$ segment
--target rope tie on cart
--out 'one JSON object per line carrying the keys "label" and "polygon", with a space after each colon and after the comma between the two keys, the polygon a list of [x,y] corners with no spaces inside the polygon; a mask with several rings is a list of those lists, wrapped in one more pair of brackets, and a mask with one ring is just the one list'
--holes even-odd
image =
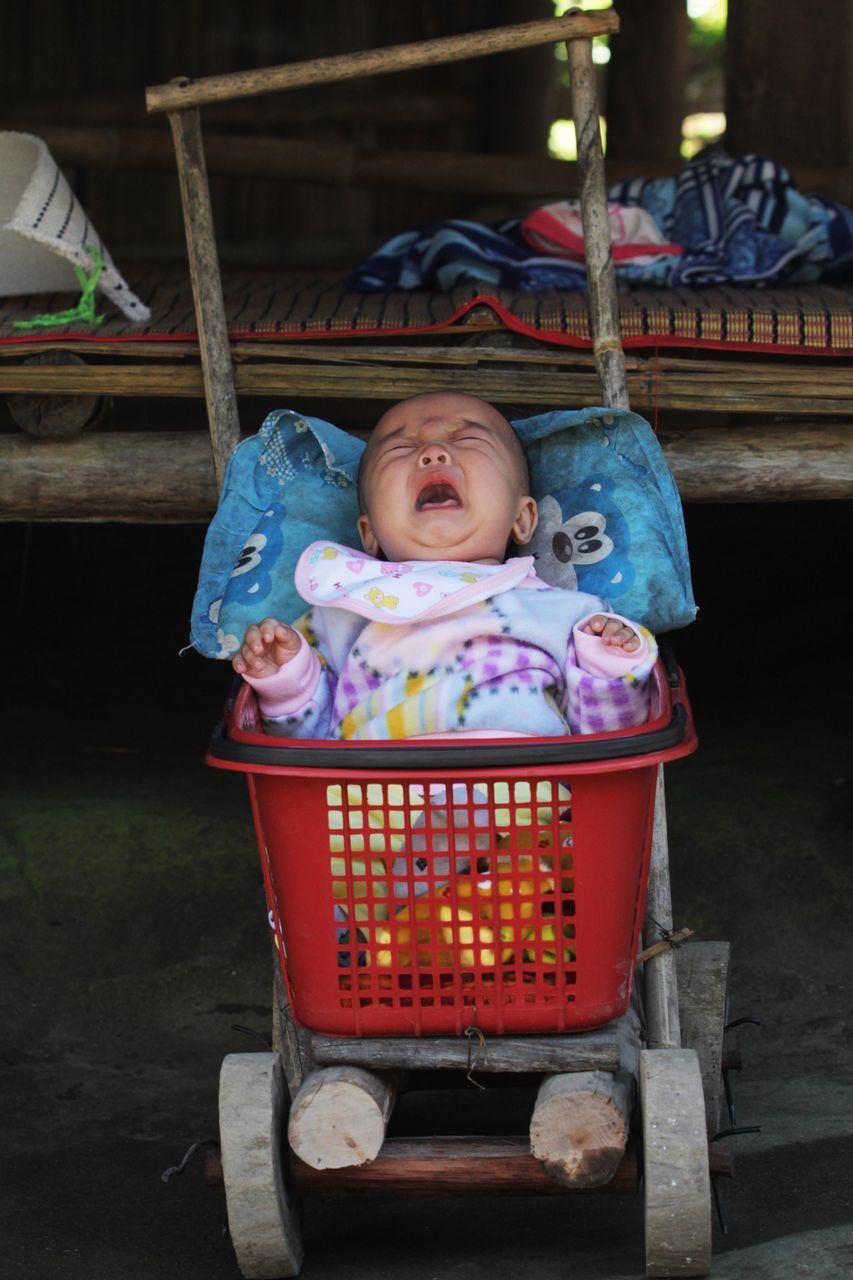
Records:
{"label": "rope tie on cart", "polygon": [[653,917],[649,916],[649,918],[656,927],[660,935],[660,940],[652,944],[640,952],[637,957],[637,963],[640,964],[670,949],[676,949],[686,941],[693,936],[694,931],[688,928],[683,928],[673,931],[659,924]]}

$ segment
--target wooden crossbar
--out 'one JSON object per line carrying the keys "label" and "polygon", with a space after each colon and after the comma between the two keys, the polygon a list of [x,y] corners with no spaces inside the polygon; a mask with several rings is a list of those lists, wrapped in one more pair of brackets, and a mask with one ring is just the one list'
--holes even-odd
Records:
{"label": "wooden crossbar", "polygon": [[593,349],[603,405],[629,407],[624,356],[621,345],[592,48],[592,36],[618,31],[618,17],[612,9],[591,14],[576,11],[554,19],[271,68],[192,81],[184,76],[170,85],[149,87],[146,96],[148,111],[167,111],[175,146],[206,397],[216,473],[221,486],[229,457],[241,436],[198,107],[206,103],[256,95],[307,84],[318,85],[362,76],[443,63],[561,40],[566,42],[572,77],[573,112],[578,143],[578,168],[589,285]]}
{"label": "wooden crossbar", "polygon": [[344,80],[447,63],[560,41],[569,41],[618,32],[619,21],[614,9],[589,13],[571,12],[559,18],[526,23],[301,62],[201,78],[179,77],[167,84],[149,87],[146,91],[146,105],[149,112],[171,111],[302,87],[327,84]]}

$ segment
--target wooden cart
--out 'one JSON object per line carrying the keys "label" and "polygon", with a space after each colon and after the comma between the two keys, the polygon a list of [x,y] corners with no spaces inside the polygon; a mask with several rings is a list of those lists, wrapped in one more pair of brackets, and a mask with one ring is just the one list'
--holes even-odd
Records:
{"label": "wooden cart", "polygon": [[[711,1266],[711,1173],[729,1169],[728,1153],[708,1141],[717,1132],[728,968],[727,943],[694,944],[679,954],[668,944],[672,928],[663,780],[658,780],[644,939],[655,951],[642,964],[642,992],[627,1015],[602,1029],[569,1035],[491,1037],[477,1071],[543,1073],[537,1108],[553,1108],[565,1148],[532,1153],[529,1137],[383,1140],[399,1071],[463,1069],[471,1065],[471,1045],[465,1037],[334,1038],[301,1030],[293,1021],[279,975],[276,982],[273,1052],[229,1055],[221,1068],[220,1138],[230,1231],[241,1270],[248,1278],[298,1275],[303,1257],[295,1198],[316,1192],[374,1190],[383,1194],[486,1192],[565,1194],[598,1185],[616,1191],[644,1190],[648,1276],[704,1276]],[[192,82],[183,78],[148,90],[149,111],[167,111],[175,142],[214,460],[220,482],[239,434],[234,371],[227,333],[199,115],[204,103],[450,61],[553,41],[566,41],[571,75],[595,360],[604,405],[629,408],[612,261],[592,50],[592,36],[619,30],[617,15],[611,10],[593,13],[572,12],[559,19]],[[359,1124],[369,1115],[367,1148],[336,1168],[315,1168],[292,1152],[284,1131],[290,1105],[290,1133],[311,1128],[320,1101],[339,1110],[340,1130],[347,1130],[344,1109],[356,1098]],[[596,1164],[597,1138],[581,1120],[606,1114],[627,1126],[636,1083],[639,1087],[639,1141],[613,1161]]]}

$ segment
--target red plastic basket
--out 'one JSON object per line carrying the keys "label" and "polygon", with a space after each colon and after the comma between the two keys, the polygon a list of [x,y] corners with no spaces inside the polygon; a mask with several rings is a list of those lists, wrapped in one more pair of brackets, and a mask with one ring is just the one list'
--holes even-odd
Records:
{"label": "red plastic basket", "polygon": [[592,736],[518,740],[345,743],[270,738],[260,731],[254,694],[243,684],[212,740],[207,762],[247,773],[270,912],[293,1014],[304,1027],[334,1035],[460,1034],[471,1025],[489,1033],[561,1032],[598,1026],[625,1012],[629,997],[646,888],[657,766],[695,749],[695,733],[682,679],[657,665],[651,721],[637,729]]}

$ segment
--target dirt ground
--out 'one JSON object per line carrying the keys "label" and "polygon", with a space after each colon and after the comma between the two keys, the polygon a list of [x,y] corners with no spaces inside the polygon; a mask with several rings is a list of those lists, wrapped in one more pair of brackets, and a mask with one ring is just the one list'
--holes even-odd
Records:
{"label": "dirt ground", "polygon": [[[5,1280],[236,1280],[221,1191],[204,1187],[197,1164],[166,1184],[160,1177],[196,1139],[215,1138],[217,1078],[222,1056],[254,1047],[237,1025],[268,1034],[270,965],[260,876],[242,781],[203,767],[203,749],[229,681],[226,670],[191,653],[179,658],[203,533],[196,528],[9,526],[0,531],[7,643],[0,827],[0,970],[3,1162],[0,1273]],[[762,1018],[742,1033],[745,1069],[735,1081],[739,1124],[760,1124],[762,1133],[735,1139],[736,1180],[722,1187],[730,1233],[716,1235],[714,1277],[756,1280],[853,1275],[853,1132],[850,971],[853,966],[849,702],[850,610],[842,571],[851,510],[841,503],[693,509],[687,517],[701,620],[676,640],[688,677],[701,738],[701,752],[667,771],[670,843],[677,923],[733,944],[733,1012]],[[642,1199],[593,1195],[568,1199],[311,1200],[305,1205],[306,1280],[509,1279],[621,1280],[643,1275]],[[399,1123],[420,1132],[524,1131],[531,1100],[528,1089],[481,1093],[467,1086],[407,1097]]]}

